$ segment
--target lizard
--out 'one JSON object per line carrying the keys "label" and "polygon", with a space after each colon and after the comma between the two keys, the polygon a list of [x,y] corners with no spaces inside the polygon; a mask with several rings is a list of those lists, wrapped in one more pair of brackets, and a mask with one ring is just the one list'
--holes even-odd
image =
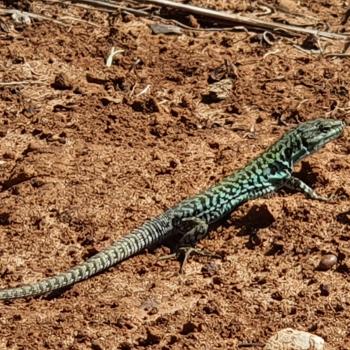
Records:
{"label": "lizard", "polygon": [[158,216],[146,222],[141,226],[81,263],[64,272],[37,282],[12,288],[0,289],[0,300],[37,296],[58,290],[84,280],[105,270],[112,266],[137,254],[146,249],[164,242],[168,239],[176,237],[178,241],[174,255],[178,257],[180,253],[184,255],[183,264],[194,249],[195,244],[207,235],[209,226],[230,214],[234,209],[245,202],[278,190],[283,187],[290,188],[302,192],[311,199],[326,201],[331,198],[319,195],[304,182],[292,174],[294,164],[311,154],[317,151],[330,141],[339,137],[345,128],[345,122],[340,120],[320,118],[302,123],[288,131],[277,141],[259,156],[251,161],[243,168],[226,177],[217,184],[202,192],[181,202]]}

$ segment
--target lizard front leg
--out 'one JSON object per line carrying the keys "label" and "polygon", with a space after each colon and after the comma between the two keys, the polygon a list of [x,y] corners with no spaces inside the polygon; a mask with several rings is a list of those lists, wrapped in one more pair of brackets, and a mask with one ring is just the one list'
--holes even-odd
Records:
{"label": "lizard front leg", "polygon": [[174,223],[174,230],[180,232],[181,236],[174,253],[163,257],[160,259],[175,258],[180,258],[181,262],[180,273],[184,273],[184,267],[188,260],[189,256],[193,253],[201,255],[208,256],[217,257],[217,255],[202,249],[196,248],[194,246],[198,241],[202,239],[207,235],[208,231],[208,226],[207,222],[199,218],[195,217],[188,218],[182,218],[178,220]]}
{"label": "lizard front leg", "polygon": [[328,197],[329,196],[322,196],[318,194],[310,187],[300,179],[293,176],[290,177],[284,181],[283,186],[287,187],[287,188],[299,191],[303,193],[308,197],[312,199],[323,201],[328,201],[333,200],[332,196]]}

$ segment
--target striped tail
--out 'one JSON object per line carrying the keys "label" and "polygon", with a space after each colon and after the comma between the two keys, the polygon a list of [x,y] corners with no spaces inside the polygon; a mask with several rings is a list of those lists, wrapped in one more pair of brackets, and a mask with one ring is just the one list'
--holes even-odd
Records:
{"label": "striped tail", "polygon": [[93,256],[86,261],[74,267],[67,271],[34,283],[13,288],[4,289],[0,290],[0,300],[14,299],[16,298],[36,296],[57,290],[69,286],[86,279],[140,252],[146,248],[150,247],[165,240],[167,236],[171,233],[172,227],[171,221],[166,213],[158,217],[147,222],[142,226],[123,238],[115,242],[114,244]]}

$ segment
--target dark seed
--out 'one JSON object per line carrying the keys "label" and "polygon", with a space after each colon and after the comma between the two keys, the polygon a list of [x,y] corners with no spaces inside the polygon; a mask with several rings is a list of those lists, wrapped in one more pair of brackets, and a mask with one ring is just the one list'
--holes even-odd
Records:
{"label": "dark seed", "polygon": [[323,256],[322,255],[318,268],[321,270],[326,271],[332,268],[337,262],[338,261],[337,256],[336,256],[332,254],[327,254]]}

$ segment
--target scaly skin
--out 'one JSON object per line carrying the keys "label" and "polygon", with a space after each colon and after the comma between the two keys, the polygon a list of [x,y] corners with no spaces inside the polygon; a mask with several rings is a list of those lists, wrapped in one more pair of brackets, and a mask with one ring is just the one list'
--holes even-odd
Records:
{"label": "scaly skin", "polygon": [[0,290],[0,299],[10,299],[40,295],[68,286],[88,278],[142,251],[147,248],[163,242],[171,236],[180,236],[178,248],[186,250],[207,235],[209,225],[219,220],[231,212],[238,206],[247,201],[277,190],[284,186],[296,189],[303,192],[312,199],[327,200],[327,198],[318,195],[308,186],[300,180],[292,176],[293,165],[310,154],[318,150],[330,141],[340,136],[345,126],[345,122],[329,119],[319,119],[303,123],[288,132],[266,151],[242,169],[227,177],[218,184],[199,194],[180,203],[159,216],[149,221],[112,245],[89,259],[65,272],[32,284]]}

